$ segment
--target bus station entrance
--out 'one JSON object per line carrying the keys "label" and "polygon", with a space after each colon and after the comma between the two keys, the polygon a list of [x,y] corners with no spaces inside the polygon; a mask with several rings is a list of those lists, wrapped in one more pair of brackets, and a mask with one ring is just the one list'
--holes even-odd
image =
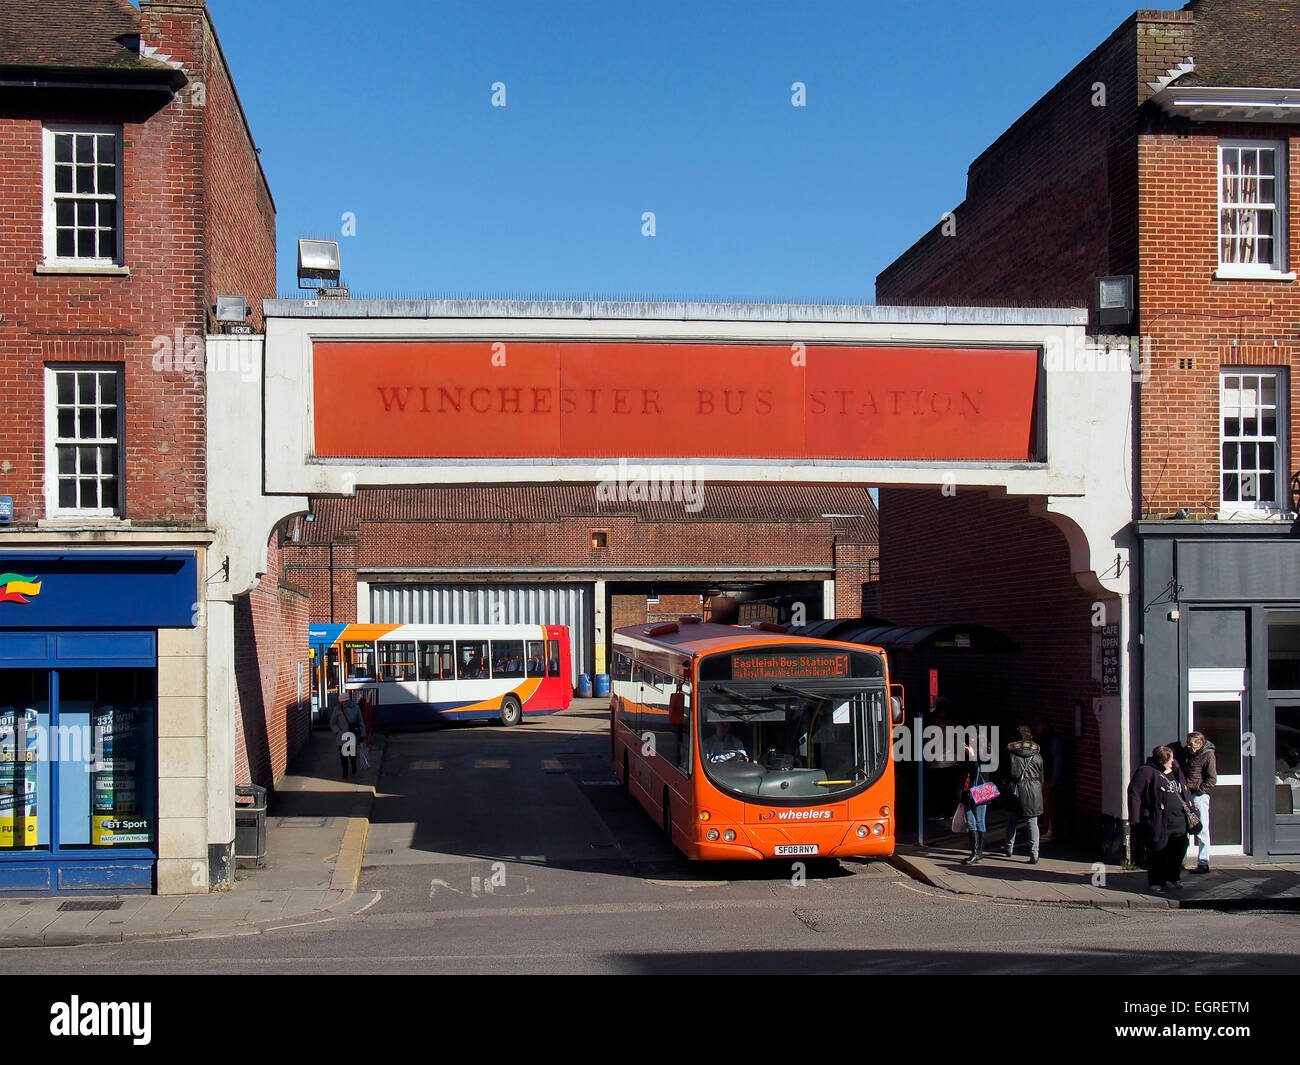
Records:
{"label": "bus station entrance", "polygon": [[[732,611],[727,621],[832,619],[845,609],[833,570],[798,554],[796,521],[694,558],[690,531],[627,565],[615,558],[618,516],[638,502],[707,522],[711,496],[726,486],[866,486],[880,493],[881,613],[906,625],[947,616],[1002,629],[1024,647],[1004,717],[1036,711],[1034,671],[1066,657],[1087,712],[1077,754],[1095,785],[1081,800],[1095,819],[1122,819],[1130,751],[1129,425],[1133,380],[1128,343],[1086,336],[1087,312],[1071,309],[321,299],[265,301],[266,335],[209,337],[208,373],[214,554],[229,561],[208,583],[209,658],[231,662],[230,605],[268,570],[269,537],[277,529],[293,540],[319,501],[355,499],[366,493],[581,486],[612,516],[608,526],[589,523],[576,547],[560,524],[525,503],[498,508],[458,542],[422,540],[418,526],[391,521],[345,587],[331,574],[329,597],[348,602],[348,621],[427,624],[437,610],[469,609],[473,582],[505,603],[545,584],[573,616],[526,619],[571,625],[599,673],[621,599],[640,597],[647,619],[662,596],[698,596],[701,608]],[[1005,620],[935,609],[942,596],[1010,594],[1025,559],[1049,569],[1058,591]],[[890,569],[891,536],[928,561]],[[221,369],[262,365],[255,397],[244,377]],[[1088,667],[1106,637],[1105,681]],[[1054,693],[1049,711],[1065,721],[1073,709]],[[590,577],[590,598],[573,590]]]}

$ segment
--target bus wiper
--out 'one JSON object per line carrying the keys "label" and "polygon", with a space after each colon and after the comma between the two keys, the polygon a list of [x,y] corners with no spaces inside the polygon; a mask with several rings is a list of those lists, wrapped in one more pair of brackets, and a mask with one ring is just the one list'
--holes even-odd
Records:
{"label": "bus wiper", "polygon": [[825,701],[830,692],[825,691],[821,692],[815,692],[805,689],[796,688],[786,685],[777,683],[772,686],[772,690],[777,693],[793,695],[813,701]]}
{"label": "bus wiper", "polygon": [[754,706],[760,709],[765,709],[763,701],[726,687],[716,684],[712,686],[712,691],[726,696],[736,701]]}

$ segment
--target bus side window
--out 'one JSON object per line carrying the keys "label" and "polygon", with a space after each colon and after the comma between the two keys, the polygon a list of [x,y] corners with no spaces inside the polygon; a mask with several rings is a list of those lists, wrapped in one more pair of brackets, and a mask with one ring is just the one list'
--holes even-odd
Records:
{"label": "bus side window", "polygon": [[689,685],[680,690],[683,697],[683,721],[679,726],[675,726],[678,741],[677,756],[677,765],[680,771],[687,775],[691,774],[692,764],[691,754],[692,748],[691,735],[691,695]]}
{"label": "bus side window", "polygon": [[434,681],[451,678],[451,669],[452,643],[446,642],[420,641],[419,646],[419,662],[418,679],[422,681]]}
{"label": "bus side window", "polygon": [[545,675],[545,641],[527,641],[526,668],[526,676],[531,677],[541,677]]}
{"label": "bus side window", "polygon": [[358,643],[348,642],[344,648],[344,658],[345,672],[348,679],[366,680],[373,677],[374,645],[370,643]]}
{"label": "bus side window", "polygon": [[488,653],[489,647],[487,641],[457,641],[458,678],[463,680],[470,679],[485,679],[489,676]]}

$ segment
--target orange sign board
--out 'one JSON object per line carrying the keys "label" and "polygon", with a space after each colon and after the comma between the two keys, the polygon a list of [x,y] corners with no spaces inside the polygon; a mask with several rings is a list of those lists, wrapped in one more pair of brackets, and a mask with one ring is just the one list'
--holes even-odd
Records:
{"label": "orange sign board", "polygon": [[655,341],[339,341],[316,341],[313,350],[315,455],[336,458],[610,458],[614,457],[893,460],[1032,460],[1038,373],[1037,349],[945,348]]}

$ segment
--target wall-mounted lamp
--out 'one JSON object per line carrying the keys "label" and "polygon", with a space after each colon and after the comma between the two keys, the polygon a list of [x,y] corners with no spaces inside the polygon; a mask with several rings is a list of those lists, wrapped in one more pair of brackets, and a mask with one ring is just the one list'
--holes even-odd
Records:
{"label": "wall-mounted lamp", "polygon": [[[310,239],[299,239],[298,244],[298,280],[300,289],[316,289],[319,297],[347,298],[349,294],[347,289],[340,284],[341,262],[338,241]],[[327,283],[323,285],[304,284],[303,281],[317,281]]]}
{"label": "wall-mounted lamp", "polygon": [[1134,307],[1134,280],[1132,275],[1115,275],[1096,278],[1094,282],[1094,305],[1099,325],[1128,325],[1132,323]]}
{"label": "wall-mounted lamp", "polygon": [[216,321],[224,323],[242,323],[248,318],[248,307],[246,298],[241,296],[230,296],[218,295],[216,299],[215,314]]}

